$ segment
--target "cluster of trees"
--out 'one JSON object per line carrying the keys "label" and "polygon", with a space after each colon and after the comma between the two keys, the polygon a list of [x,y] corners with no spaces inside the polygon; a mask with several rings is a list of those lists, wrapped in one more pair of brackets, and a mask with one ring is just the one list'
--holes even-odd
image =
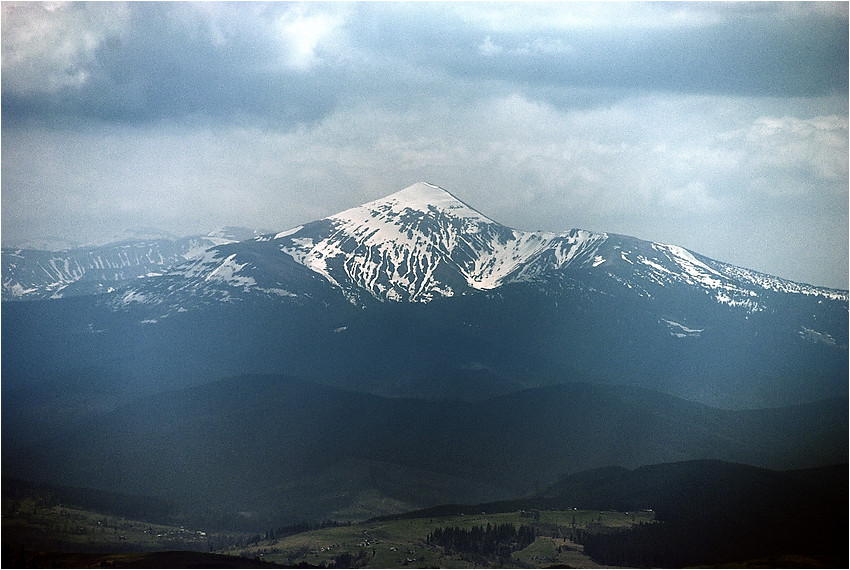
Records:
{"label": "cluster of trees", "polygon": [[355,568],[362,564],[362,563],[368,556],[366,552],[361,549],[356,555],[349,552],[342,553],[334,558],[333,562],[328,565],[328,568]]}
{"label": "cluster of trees", "polygon": [[493,525],[489,523],[485,527],[475,526],[469,529],[457,527],[437,528],[427,536],[428,544],[442,547],[451,552],[465,553],[477,555],[487,558],[509,558],[511,553],[529,546],[535,539],[537,535],[536,531],[532,526],[522,525],[518,528],[514,525],[509,523]]}

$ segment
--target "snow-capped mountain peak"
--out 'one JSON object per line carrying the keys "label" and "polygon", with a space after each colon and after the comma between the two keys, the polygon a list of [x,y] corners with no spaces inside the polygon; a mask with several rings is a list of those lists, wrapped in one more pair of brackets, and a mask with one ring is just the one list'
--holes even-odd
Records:
{"label": "snow-capped mountain peak", "polygon": [[434,233],[435,224],[446,230],[446,223],[467,234],[478,234],[482,226],[498,226],[498,224],[464,203],[442,188],[424,182],[420,182],[388,196],[344,211],[326,218],[353,235],[364,237],[367,245],[380,245],[388,243],[399,243],[413,239],[420,243],[427,242],[448,255],[457,244],[452,233],[446,231]]}
{"label": "snow-capped mountain peak", "polygon": [[587,232],[563,234],[525,232],[509,228],[494,221],[438,186],[420,182],[388,196],[344,211],[324,219],[275,236],[280,250],[342,289],[355,301],[364,291],[381,300],[427,301],[472,290],[495,289],[520,271],[526,279],[536,272],[530,263],[546,251],[553,259],[541,269],[576,258],[579,249],[602,240],[604,236]]}

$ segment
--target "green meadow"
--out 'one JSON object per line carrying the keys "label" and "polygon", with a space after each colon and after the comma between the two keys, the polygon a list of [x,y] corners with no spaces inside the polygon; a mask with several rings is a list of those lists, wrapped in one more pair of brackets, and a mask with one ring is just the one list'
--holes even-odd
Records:
{"label": "green meadow", "polygon": [[[244,547],[233,548],[225,553],[288,566],[299,566],[385,568],[407,567],[414,568],[513,566],[532,567],[548,567],[554,565],[593,567],[598,566],[584,554],[582,546],[573,540],[579,532],[605,532],[655,520],[652,512],[627,512],[568,510],[564,511],[540,511],[476,514],[416,518],[369,522],[338,527],[319,529],[281,538],[272,538]],[[510,558],[487,558],[477,554],[450,551],[427,542],[427,536],[437,528],[462,528],[494,526],[502,524],[531,525],[538,535],[532,544],[521,550],[514,551]]]}

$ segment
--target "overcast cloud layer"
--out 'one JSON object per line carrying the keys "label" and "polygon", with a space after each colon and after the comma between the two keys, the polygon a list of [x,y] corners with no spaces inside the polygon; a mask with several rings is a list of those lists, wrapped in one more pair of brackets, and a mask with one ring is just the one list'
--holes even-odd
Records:
{"label": "overcast cloud layer", "polygon": [[4,246],[59,240],[80,243],[102,242],[130,227],[153,226],[183,236],[234,224],[279,231],[388,194],[421,180],[440,185],[494,219],[520,229],[566,231],[575,227],[681,245],[719,260],[818,285],[848,288],[848,3],[545,3],[304,3],[2,3],[2,238]]}

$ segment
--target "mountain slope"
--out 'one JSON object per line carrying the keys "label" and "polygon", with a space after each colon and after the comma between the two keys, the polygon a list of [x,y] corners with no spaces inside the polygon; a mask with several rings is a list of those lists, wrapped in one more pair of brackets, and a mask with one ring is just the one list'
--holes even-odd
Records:
{"label": "mountain slope", "polygon": [[735,408],[788,405],[848,394],[848,292],[807,286],[721,263],[676,246],[653,243],[626,236],[572,230],[562,234],[517,231],[498,224],[441,189],[421,182],[390,196],[284,232],[210,247],[156,275],[132,281],[110,294],[85,299],[11,304],[3,309],[4,375],[5,386],[55,384],[84,370],[104,384],[143,393],[246,372],[296,374],[343,387],[394,396],[470,398],[474,391],[463,380],[477,374],[486,387],[484,397],[513,390],[574,380],[637,385],[713,405]]}
{"label": "mountain slope", "polygon": [[[418,183],[396,194],[284,232],[205,246],[173,263],[141,254],[135,268],[157,262],[156,274],[129,280],[116,276],[113,293],[3,303],[2,431],[4,476],[174,498],[199,513],[205,509],[240,520],[238,513],[265,513],[261,528],[315,516],[358,517],[447,502],[475,502],[526,494],[567,472],[606,465],[630,466],[708,457],[781,469],[847,461],[848,292],[806,286],[734,267],[677,247],[612,234],[523,232],[500,225],[438,187]],[[42,288],[51,295],[86,285],[83,277],[71,285]]]}

